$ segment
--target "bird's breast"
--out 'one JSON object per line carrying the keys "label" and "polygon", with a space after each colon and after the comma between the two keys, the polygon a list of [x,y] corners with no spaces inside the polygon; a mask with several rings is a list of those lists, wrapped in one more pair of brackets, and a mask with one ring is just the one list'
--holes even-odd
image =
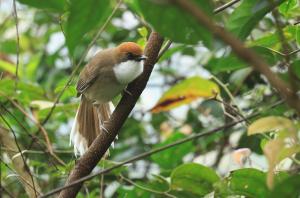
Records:
{"label": "bird's breast", "polygon": [[94,83],[83,93],[88,99],[93,101],[97,103],[106,103],[110,101],[124,90],[127,85],[140,75],[143,71],[143,63],[135,61],[127,61],[116,65],[113,68],[113,70],[102,70]]}
{"label": "bird's breast", "polygon": [[143,71],[143,61],[138,62],[133,60],[129,60],[118,64],[114,66],[113,70],[116,78],[117,80],[120,84],[124,84],[126,85],[131,82],[139,76]]}

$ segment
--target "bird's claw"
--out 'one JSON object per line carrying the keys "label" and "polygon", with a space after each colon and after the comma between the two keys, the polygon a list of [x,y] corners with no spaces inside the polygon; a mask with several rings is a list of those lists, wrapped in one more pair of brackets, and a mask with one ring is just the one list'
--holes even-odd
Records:
{"label": "bird's claw", "polygon": [[100,125],[100,129],[107,133],[108,135],[109,131],[102,125]]}
{"label": "bird's claw", "polygon": [[132,93],[131,92],[126,89],[128,88],[125,88],[124,91],[126,93],[131,96],[132,96]]}

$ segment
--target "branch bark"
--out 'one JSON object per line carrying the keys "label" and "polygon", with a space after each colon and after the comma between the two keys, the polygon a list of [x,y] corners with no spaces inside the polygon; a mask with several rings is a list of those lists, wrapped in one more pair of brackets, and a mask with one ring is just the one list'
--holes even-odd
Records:
{"label": "branch bark", "polygon": [[246,48],[244,44],[230,33],[225,30],[219,26],[200,9],[196,4],[189,0],[172,0],[173,3],[184,10],[192,15],[200,24],[204,26],[225,43],[229,45],[237,56],[243,60],[248,63],[256,70],[262,74],[267,78],[269,82],[279,93],[283,99],[287,102],[289,106],[293,108],[297,111],[298,115],[300,115],[300,101],[297,95],[291,89],[289,85],[282,80],[274,73],[271,70],[267,63],[259,56],[254,52],[248,48]]}
{"label": "branch bark", "polygon": [[[131,95],[125,94],[122,98],[112,115],[109,122],[104,126],[110,133],[103,133],[98,136],[94,141],[87,151],[78,161],[71,173],[65,185],[67,185],[89,174],[101,159],[112,143],[115,139],[120,129],[126,120],[136,103],[139,97],[146,86],[149,78],[152,71],[163,42],[163,38],[156,32],[152,32],[150,36],[147,44],[145,50],[145,54],[148,58],[145,62],[144,67],[144,71],[142,75],[128,86],[127,90],[131,93]],[[68,198],[75,197],[79,191],[83,183],[80,183],[75,186],[62,190],[59,196],[61,198]]]}

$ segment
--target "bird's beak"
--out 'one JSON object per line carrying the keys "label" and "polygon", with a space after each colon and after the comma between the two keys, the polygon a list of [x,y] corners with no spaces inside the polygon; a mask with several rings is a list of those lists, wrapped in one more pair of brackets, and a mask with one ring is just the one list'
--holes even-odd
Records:
{"label": "bird's beak", "polygon": [[135,60],[139,61],[146,60],[148,57],[144,55],[142,55],[136,58],[138,59]]}

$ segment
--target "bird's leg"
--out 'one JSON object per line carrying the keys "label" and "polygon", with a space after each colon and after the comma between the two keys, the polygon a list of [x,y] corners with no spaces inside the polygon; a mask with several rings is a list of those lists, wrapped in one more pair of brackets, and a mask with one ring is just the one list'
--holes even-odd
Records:
{"label": "bird's leg", "polygon": [[128,95],[132,96],[132,93],[126,89],[128,88],[126,86],[123,91],[123,92],[128,94]]}
{"label": "bird's leg", "polygon": [[101,129],[107,133],[108,135],[109,131],[103,126],[105,125],[100,125],[100,129]]}
{"label": "bird's leg", "polygon": [[101,114],[99,110],[99,108],[97,108],[98,120],[99,124],[99,128],[108,134],[109,133],[107,129],[104,127],[104,122],[106,122],[101,119]]}

